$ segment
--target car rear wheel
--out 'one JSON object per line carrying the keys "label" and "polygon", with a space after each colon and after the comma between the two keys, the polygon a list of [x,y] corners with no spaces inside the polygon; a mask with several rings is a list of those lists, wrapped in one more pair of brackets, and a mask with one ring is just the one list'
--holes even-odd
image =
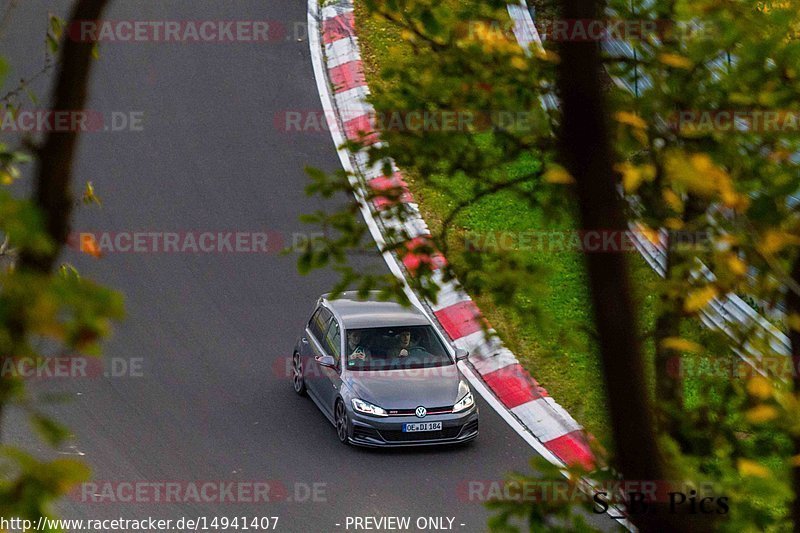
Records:
{"label": "car rear wheel", "polygon": [[335,413],[335,423],[338,439],[344,444],[348,444],[349,442],[348,436],[349,426],[345,407],[343,402],[340,400],[336,402]]}
{"label": "car rear wheel", "polygon": [[292,363],[292,372],[293,386],[296,393],[302,396],[305,396],[307,391],[303,374],[302,362],[299,354],[294,352]]}

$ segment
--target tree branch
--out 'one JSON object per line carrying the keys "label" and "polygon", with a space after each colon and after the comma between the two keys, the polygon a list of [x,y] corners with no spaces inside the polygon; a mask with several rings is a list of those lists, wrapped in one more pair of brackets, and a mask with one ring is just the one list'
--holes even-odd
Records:
{"label": "tree branch", "polygon": [[[22,271],[45,273],[51,272],[59,254],[68,237],[73,200],[70,186],[74,154],[79,131],[50,131],[39,153],[39,163],[35,181],[34,203],[43,216],[46,233],[55,245],[49,253],[36,253],[29,250],[21,250],[18,268]],[[94,41],[80,41],[71,39],[66,31],[62,45],[61,59],[51,100],[53,110],[76,112],[84,109],[87,98],[87,87],[91,69]],[[70,24],[83,20],[96,20],[100,18],[109,0],[78,0],[74,5],[70,18]]]}

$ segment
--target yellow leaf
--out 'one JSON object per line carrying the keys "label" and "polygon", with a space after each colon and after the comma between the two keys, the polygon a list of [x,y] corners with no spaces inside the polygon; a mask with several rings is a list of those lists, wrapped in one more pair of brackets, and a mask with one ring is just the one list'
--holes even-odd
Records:
{"label": "yellow leaf", "polygon": [[481,44],[483,49],[487,53],[491,53],[497,51],[502,51],[513,52],[519,49],[515,40],[513,44],[504,30],[491,24],[479,23],[471,26],[470,31],[470,37]]}
{"label": "yellow leaf", "polygon": [[727,234],[721,235],[716,239],[721,249],[726,250],[731,248],[740,244],[740,239],[732,234]]}
{"label": "yellow leaf", "polygon": [[516,56],[511,59],[511,65],[515,68],[519,70],[524,70],[528,68],[528,64],[527,60],[523,57],[519,56]]}
{"label": "yellow leaf", "polygon": [[770,471],[762,465],[754,461],[742,458],[737,460],[737,465],[739,473],[743,476],[766,478],[770,476]]}
{"label": "yellow leaf", "polygon": [[676,68],[686,69],[690,69],[693,65],[692,61],[685,57],[677,54],[671,53],[663,53],[658,56],[659,61],[668,66]]}
{"label": "yellow leaf", "polygon": [[664,224],[666,228],[676,231],[681,230],[684,226],[684,222],[677,218],[672,217],[665,219]]}
{"label": "yellow leaf", "polygon": [[661,237],[659,231],[655,229],[649,227],[643,224],[637,224],[637,228],[641,233],[651,244],[655,245],[659,245],[661,241]]}
{"label": "yellow leaf", "polygon": [[680,337],[669,337],[661,340],[661,346],[666,349],[685,352],[700,353],[703,351],[703,347],[697,343]]}
{"label": "yellow leaf", "polygon": [[643,181],[650,181],[654,179],[656,171],[654,165],[647,165],[637,166],[627,162],[616,164],[614,169],[621,173],[622,177],[623,186],[627,193],[634,193],[639,187]]}
{"label": "yellow leaf", "polygon": [[674,191],[670,189],[664,189],[662,192],[662,197],[669,208],[678,213],[683,212],[683,201],[679,195]]}
{"label": "yellow leaf", "polygon": [[635,128],[643,129],[647,129],[647,123],[640,117],[636,114],[624,111],[619,112],[615,113],[614,118],[620,123],[629,125]]}
{"label": "yellow leaf", "polygon": [[545,182],[556,184],[573,184],[575,181],[573,177],[562,166],[554,165],[549,168],[544,175]]}
{"label": "yellow leaf", "polygon": [[731,254],[728,259],[728,266],[730,270],[734,275],[739,277],[743,276],[747,273],[748,269],[747,264],[741,258],[734,254]]}
{"label": "yellow leaf", "polygon": [[770,381],[762,376],[758,375],[750,379],[747,384],[748,393],[754,397],[763,400],[767,399],[773,394],[773,388]]}
{"label": "yellow leaf", "polygon": [[747,411],[745,415],[747,420],[755,424],[765,423],[778,417],[778,412],[775,407],[767,405],[759,405]]}
{"label": "yellow leaf", "polygon": [[740,194],[733,188],[733,183],[726,174],[725,179],[718,180],[719,192],[722,202],[725,206],[740,212],[745,210],[749,206],[750,200],[748,196]]}
{"label": "yellow leaf", "polygon": [[649,146],[649,139],[647,135],[646,130],[635,128],[631,130],[631,132],[633,137],[643,146]]}
{"label": "yellow leaf", "polygon": [[708,285],[705,287],[691,291],[687,296],[684,302],[684,309],[686,312],[693,313],[698,311],[707,305],[718,293],[717,289],[714,286]]}
{"label": "yellow leaf", "polygon": [[718,198],[726,206],[741,211],[745,210],[749,204],[749,198],[745,195],[739,194],[734,187],[731,177],[726,170],[716,164],[708,154],[702,153],[685,154],[678,151],[673,151],[666,155],[665,166],[666,176],[676,185],[704,198]]}
{"label": "yellow leaf", "polygon": [[[705,198],[713,196],[717,190],[714,182],[706,176],[700,174],[690,158],[685,153],[674,151],[667,154],[665,161],[665,172],[668,178],[675,184]],[[697,161],[702,163],[702,159]]]}
{"label": "yellow leaf", "polygon": [[84,204],[94,203],[98,205],[101,205],[100,199],[96,196],[92,181],[86,183],[83,195],[82,200]]}
{"label": "yellow leaf", "polygon": [[791,457],[789,462],[791,466],[796,467],[800,466],[800,455],[795,455]]}
{"label": "yellow leaf", "polygon": [[768,230],[765,234],[761,242],[758,246],[761,253],[767,255],[771,255],[781,250],[788,245],[796,245],[800,244],[800,237],[778,230]]}
{"label": "yellow leaf", "polygon": [[792,314],[787,317],[787,324],[789,328],[796,331],[800,331],[800,315]]}
{"label": "yellow leaf", "polygon": [[696,153],[691,156],[690,160],[695,172],[696,180],[703,180],[710,181],[714,188],[723,195],[730,194],[733,189],[730,176],[725,170],[715,164],[709,155],[704,153]]}

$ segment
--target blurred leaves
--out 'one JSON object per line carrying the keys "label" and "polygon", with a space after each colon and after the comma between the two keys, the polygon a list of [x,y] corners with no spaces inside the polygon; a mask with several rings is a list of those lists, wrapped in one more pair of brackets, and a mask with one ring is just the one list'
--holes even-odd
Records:
{"label": "blurred leaves", "polygon": [[52,517],[52,504],[58,499],[66,495],[79,484],[88,480],[90,473],[88,467],[80,461],[67,459],[60,459],[52,461],[42,461],[16,448],[6,447],[0,449],[0,516],[27,519],[37,523],[40,517]]}
{"label": "blurred leaves", "polygon": [[[64,243],[52,242],[43,225],[43,216],[29,199],[22,197],[13,185],[27,175],[22,169],[39,155],[38,145],[30,138],[21,138],[19,148],[0,142],[0,243],[0,354],[0,416],[13,406],[25,414],[35,434],[50,447],[61,447],[71,438],[70,430],[41,410],[42,402],[64,401],[63,397],[51,394],[35,395],[28,390],[22,373],[11,371],[15,360],[41,361],[56,354],[100,356],[103,340],[111,334],[113,324],[125,315],[122,295],[81,276],[73,265],[66,263],[55,267],[53,272],[36,272],[19,267],[18,259],[21,254],[58,255]],[[63,459],[44,461],[17,448],[3,447],[0,451],[0,516],[34,520],[51,516],[53,502],[68,493],[75,485],[89,479],[89,469],[83,462]],[[51,13],[44,41],[46,49],[44,64],[38,72],[22,80],[0,98],[1,121],[15,120],[23,105],[19,97],[24,94],[35,106],[39,100],[30,88],[31,83],[52,69],[64,35],[65,21]],[[92,183],[87,182],[81,199],[85,205],[101,205]],[[4,81],[9,68],[6,61],[0,57],[0,85]],[[85,252],[98,256],[97,250],[88,247]]]}

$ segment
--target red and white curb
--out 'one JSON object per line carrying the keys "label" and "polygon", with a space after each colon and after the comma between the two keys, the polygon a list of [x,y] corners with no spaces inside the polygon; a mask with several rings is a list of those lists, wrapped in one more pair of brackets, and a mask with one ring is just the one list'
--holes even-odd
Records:
{"label": "red and white curb", "polygon": [[[432,314],[456,346],[470,351],[471,377],[480,376],[484,390],[525,429],[546,452],[545,456],[560,466],[575,464],[591,469],[596,465],[584,430],[537,382],[519,363],[515,356],[495,337],[487,336],[483,329],[484,319],[478,307],[455,281],[441,283],[442,289],[436,302],[423,302],[409,290],[413,302]],[[375,112],[366,99],[369,94],[354,25],[353,5],[350,0],[327,1],[321,9],[314,0],[309,1],[309,36],[317,83],[326,116],[335,118],[329,126],[335,145],[340,147],[348,140],[379,144],[380,140],[370,121]],[[370,167],[363,152],[355,153],[339,148],[340,159],[357,189],[362,212],[372,234],[379,246],[385,245],[384,230],[402,224],[412,240],[408,246],[413,249],[414,240],[424,239],[431,234],[408,190],[400,198],[413,214],[402,222],[391,219],[384,209],[385,199],[378,198],[369,202],[365,201],[367,187],[377,190],[406,185],[397,167],[392,176],[384,176],[380,167]],[[392,272],[403,280],[412,274],[417,261],[424,260],[413,254],[406,254],[401,262],[393,253],[385,252],[384,257]],[[434,269],[442,265],[444,257],[429,259]]]}

